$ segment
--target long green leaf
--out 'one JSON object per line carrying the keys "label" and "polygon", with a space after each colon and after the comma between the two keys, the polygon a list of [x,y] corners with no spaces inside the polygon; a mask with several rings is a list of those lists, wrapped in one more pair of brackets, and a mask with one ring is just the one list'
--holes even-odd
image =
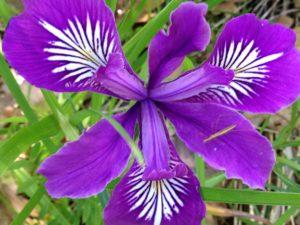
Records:
{"label": "long green leaf", "polygon": [[196,155],[195,158],[195,166],[196,174],[202,186],[206,186],[206,179],[205,168],[206,170],[204,159],[199,156]]}
{"label": "long green leaf", "polygon": [[300,185],[296,183],[284,174],[283,174],[279,168],[279,167],[276,166],[273,170],[273,171],[282,182],[286,185],[287,185],[288,189],[289,190],[293,192],[300,192]]}
{"label": "long green leaf", "polygon": [[143,157],[141,153],[141,151],[134,141],[130,136],[128,133],[118,121],[107,115],[99,112],[94,112],[99,114],[109,122],[115,129],[125,140],[130,147],[133,154],[139,163],[139,164],[143,164]]}
{"label": "long green leaf", "polygon": [[[54,202],[52,200],[48,195],[44,193],[44,197],[41,200],[39,204],[42,210],[46,210],[49,211],[51,216],[55,216],[59,220],[59,224],[64,225],[71,225],[70,220],[71,222],[72,214],[71,212],[63,212],[62,207]],[[23,189],[24,194],[32,198],[32,196],[37,192],[35,191],[41,188],[41,185],[38,179],[32,179],[32,175],[28,173],[25,169],[21,168],[22,169],[15,170],[14,173],[17,178],[19,185],[19,189],[21,186],[25,186],[24,191]],[[27,182],[30,181],[30,183]]]}
{"label": "long green leaf", "polygon": [[36,122],[38,119],[37,115],[35,114],[19,87],[19,86],[13,76],[13,75],[2,54],[0,54],[0,74],[8,87],[10,91],[10,92],[23,111],[25,115],[31,123]]}
{"label": "long green leaf", "polygon": [[66,116],[64,111],[57,101],[57,100],[54,94],[53,93],[48,91],[42,90],[43,96],[44,94],[45,99],[58,122],[62,130],[68,139],[69,140],[73,141],[77,139],[79,136],[78,132],[72,125],[69,121],[69,118]]}
{"label": "long green leaf", "polygon": [[156,17],[151,20],[137,33],[125,44],[124,49],[126,55],[128,59],[131,63],[136,59],[138,58],[139,54],[143,51],[150,41],[154,36],[163,26],[169,19],[169,16],[172,11],[177,7],[178,7],[180,3],[184,1],[185,0],[172,0],[163,10],[158,13]]}
{"label": "long green leaf", "polygon": [[119,33],[122,40],[124,39],[133,32],[132,28],[138,17],[141,13],[144,8],[145,4],[146,4],[147,0],[140,0],[136,5],[136,1],[138,0],[131,0],[130,7],[131,5],[129,12],[127,12],[123,19],[120,23],[118,27]]}
{"label": "long green leaf", "polygon": [[[2,54],[0,54],[0,75],[2,75],[4,81],[8,87],[12,95],[24,113],[26,117],[30,123],[33,123],[38,121],[38,117],[36,113],[33,110],[22,92],[13,75],[11,71]],[[55,147],[53,143],[48,139],[44,139],[44,143],[47,149],[48,149],[51,153]]]}
{"label": "long green leaf", "polygon": [[[150,41],[160,29],[162,29],[163,25],[169,20],[169,17],[172,11],[176,9],[182,2],[187,1],[185,0],[172,0],[165,8],[158,13],[156,17],[151,20],[130,39],[124,46],[124,51],[129,61],[129,62],[133,63],[134,60],[138,58],[139,54],[143,51]],[[221,0],[209,0],[211,1],[206,1],[208,5],[209,8],[211,8],[223,1]]]}
{"label": "long green leaf", "polygon": [[15,10],[12,9],[9,4],[7,4],[5,0],[0,0],[0,22],[1,22],[6,26],[11,17],[16,13]]}
{"label": "long green leaf", "polygon": [[54,117],[50,116],[46,118],[27,127],[20,129],[15,135],[0,146],[0,175],[14,162],[16,158],[32,144],[39,141],[50,137],[55,135],[59,131],[59,127]]}
{"label": "long green leaf", "polygon": [[12,225],[23,225],[26,219],[31,213],[34,208],[40,201],[44,195],[45,193],[45,189],[42,187],[41,189],[40,187],[30,199],[26,205],[20,213],[16,216],[11,224]]}
{"label": "long green leaf", "polygon": [[281,157],[277,157],[277,162],[282,163],[292,168],[293,169],[300,171],[300,164],[298,164],[298,163],[288,159]]}
{"label": "long green leaf", "polygon": [[249,190],[224,189],[220,188],[212,188],[202,187],[201,189],[204,200],[212,202],[232,203],[237,204],[243,204],[266,205],[277,205],[296,206],[300,207],[300,193],[292,193],[272,192],[268,192]]}
{"label": "long green leaf", "polygon": [[220,174],[214,176],[206,180],[205,185],[207,187],[213,187],[223,181],[226,180],[226,177],[224,173],[220,173]]}
{"label": "long green leaf", "polygon": [[209,9],[211,9],[219,4],[225,0],[207,0],[205,1],[207,4]]}
{"label": "long green leaf", "polygon": [[11,117],[0,119],[0,124],[13,123],[26,123],[29,121],[25,118],[27,117],[21,116],[23,117]]}
{"label": "long green leaf", "polygon": [[285,225],[291,217],[292,216],[299,212],[300,208],[299,210],[299,207],[290,207],[286,212],[285,210],[285,214],[284,212],[280,217],[273,225]]}
{"label": "long green leaf", "polygon": [[117,0],[106,0],[106,3],[110,8],[113,12],[115,12],[117,4]]}

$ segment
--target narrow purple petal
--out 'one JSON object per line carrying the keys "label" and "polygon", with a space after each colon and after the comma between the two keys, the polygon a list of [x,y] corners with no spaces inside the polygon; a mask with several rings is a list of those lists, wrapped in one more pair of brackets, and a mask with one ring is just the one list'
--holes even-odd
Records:
{"label": "narrow purple petal", "polygon": [[197,69],[188,72],[177,79],[171,82],[163,83],[159,86],[150,90],[149,95],[152,99],[159,101],[174,101],[186,99],[190,97],[194,96],[205,90],[209,86],[216,84],[229,84],[233,77],[233,71],[229,70],[225,70],[221,68],[212,66],[207,64]]}
{"label": "narrow purple petal", "polygon": [[[135,163],[126,175],[116,187],[112,194],[112,196],[104,212],[105,225],[191,225],[199,225],[204,217],[205,215],[205,205],[201,198],[199,191],[199,182],[190,169],[185,165],[188,172],[186,175],[173,177],[169,179],[165,179],[154,181],[143,180],[144,167],[143,169]],[[170,159],[172,163],[176,163],[180,161],[175,151],[173,144],[170,143],[171,152],[174,157]]]}
{"label": "narrow purple petal", "polygon": [[295,33],[290,29],[278,24],[271,24],[265,20],[261,20],[252,14],[247,14],[236,18],[228,22],[221,33],[213,52],[208,62],[213,65],[226,69],[231,69],[235,71],[235,77],[229,86],[219,85],[214,85],[209,88],[198,96],[198,100],[208,102],[218,102],[236,109],[257,113],[274,113],[295,101],[300,94],[300,54],[295,47]]}
{"label": "narrow purple petal", "polygon": [[157,34],[151,42],[149,48],[149,66],[150,74],[149,87],[154,87],[160,84],[160,82],[174,71],[182,62],[186,55],[194,51],[201,51],[205,49],[209,42],[210,38],[210,29],[208,24],[205,19],[205,15],[207,10],[207,5],[202,3],[197,4],[192,2],[187,2],[181,4],[172,14],[170,19],[171,23],[168,33],[161,31]]}
{"label": "narrow purple petal", "polygon": [[132,72],[123,55],[120,42],[115,24],[114,16],[103,0],[30,0],[25,2],[25,11],[20,15],[11,20],[4,36],[3,49],[6,57],[9,62],[27,81],[36,86],[60,92],[69,91],[78,91],[89,90],[108,93],[101,86],[97,78],[96,73],[100,66],[105,67],[109,59],[111,53],[117,53],[121,54],[126,64],[126,69]]}
{"label": "narrow purple petal", "polygon": [[141,116],[142,140],[142,149],[146,165],[144,176],[145,179],[159,179],[168,177],[173,176],[173,172],[169,169],[170,151],[168,141],[165,132],[163,121],[159,113],[157,108],[154,103],[150,100],[145,100],[141,102],[142,108]]}
{"label": "narrow purple petal", "polygon": [[145,99],[147,95],[147,91],[140,79],[135,76],[131,74],[126,70],[124,62],[121,54],[115,53],[110,55],[110,58],[106,67],[100,68],[97,73],[98,78],[102,86],[113,93],[122,98],[126,100],[140,100]]}
{"label": "narrow purple petal", "polygon": [[[67,197],[74,198],[82,198],[97,194],[102,191],[109,182],[121,174],[127,163],[130,155],[130,149],[128,145],[109,123],[107,120],[102,120],[95,125],[82,135],[78,141],[67,143],[55,154],[47,159],[39,168],[38,172],[47,178],[46,188],[51,196],[55,198]],[[137,106],[124,114],[119,114],[114,117],[127,131],[132,137],[134,133],[134,128],[137,116]]]}
{"label": "narrow purple petal", "polygon": [[235,178],[242,179],[243,182],[253,188],[263,188],[272,170],[274,163],[274,153],[271,145],[267,139],[256,131],[254,127],[240,114],[224,106],[213,104],[171,103],[161,103],[159,106],[163,113],[168,117],[175,127],[177,133],[189,149],[203,156],[206,162],[213,167],[217,169],[224,170],[228,178]]}

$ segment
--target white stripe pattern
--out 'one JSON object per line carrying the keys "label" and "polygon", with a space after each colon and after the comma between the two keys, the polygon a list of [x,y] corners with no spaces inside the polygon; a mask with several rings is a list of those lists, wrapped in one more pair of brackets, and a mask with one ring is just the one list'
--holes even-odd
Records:
{"label": "white stripe pattern", "polygon": [[129,191],[125,193],[125,197],[128,202],[130,206],[129,211],[140,210],[138,215],[138,219],[143,219],[146,221],[153,221],[153,225],[161,225],[163,218],[170,220],[174,214],[179,214],[180,208],[184,206],[184,203],[179,194],[189,195],[186,186],[188,182],[186,177],[168,179],[164,179],[155,181],[149,181],[141,180],[144,172],[144,168],[137,167],[135,171],[129,176],[130,180],[127,185],[130,187]]}
{"label": "white stripe pattern", "polygon": [[39,24],[50,33],[58,39],[54,40],[48,41],[49,47],[43,49],[45,52],[49,53],[48,61],[59,62],[61,65],[53,69],[52,73],[58,76],[64,73],[60,80],[63,81],[70,78],[74,78],[74,84],[66,83],[66,86],[75,85],[77,86],[84,85],[79,82],[92,77],[97,71],[100,66],[106,66],[108,59],[110,53],[116,51],[117,47],[113,30],[103,22],[97,21],[93,27],[89,15],[87,15],[85,28],[76,16],[73,21],[68,19],[68,27],[63,30],[61,30],[44,20],[40,20]]}
{"label": "white stripe pattern", "polygon": [[204,100],[215,99],[219,101],[224,102],[230,105],[243,104],[237,95],[242,94],[251,98],[255,95],[259,95],[255,91],[255,86],[259,86],[263,87],[266,85],[269,75],[270,70],[267,64],[283,56],[283,52],[280,52],[265,56],[261,56],[261,50],[257,47],[255,47],[255,40],[249,41],[242,40],[236,44],[233,40],[229,44],[225,42],[223,49],[217,49],[210,61],[211,64],[228,70],[234,70],[235,74],[233,81],[231,82],[229,86],[221,85],[214,85],[207,88],[205,92],[200,93],[199,97]]}

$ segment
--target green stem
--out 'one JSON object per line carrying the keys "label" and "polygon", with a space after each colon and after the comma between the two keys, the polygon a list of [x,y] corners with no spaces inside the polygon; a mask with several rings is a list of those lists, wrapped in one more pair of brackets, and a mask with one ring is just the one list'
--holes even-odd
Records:
{"label": "green stem", "polygon": [[24,113],[30,123],[33,123],[38,121],[38,117],[37,116],[29,104],[21,90],[13,75],[2,54],[0,54],[0,75],[2,75],[2,77],[7,86],[10,91],[10,92]]}
{"label": "green stem", "polygon": [[100,115],[108,121],[115,129],[125,140],[130,147],[133,154],[140,165],[143,165],[144,163],[143,157],[141,153],[141,151],[134,141],[130,136],[128,133],[118,121],[109,116],[105,114],[100,112],[94,111],[96,113]]}
{"label": "green stem", "polygon": [[30,199],[28,202],[19,214],[16,216],[11,224],[12,225],[19,225],[26,224],[24,223],[26,219],[31,213],[34,208],[40,201],[44,195],[45,194],[45,190],[42,186],[42,188],[39,188]]}

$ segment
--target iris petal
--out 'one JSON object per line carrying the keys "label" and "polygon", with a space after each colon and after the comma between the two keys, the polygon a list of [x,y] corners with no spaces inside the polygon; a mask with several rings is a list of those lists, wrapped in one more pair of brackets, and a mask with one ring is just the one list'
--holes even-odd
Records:
{"label": "iris petal", "polygon": [[157,108],[154,103],[150,100],[145,100],[141,102],[142,108],[141,112],[142,144],[142,149],[145,160],[146,165],[146,169],[144,173],[144,179],[159,179],[173,176],[173,172],[169,169],[170,151],[167,139],[165,132],[164,123],[159,113]]}
{"label": "iris petal", "polygon": [[201,155],[209,165],[217,169],[224,170],[228,178],[235,178],[242,179],[243,182],[253,188],[263,188],[273,168],[275,160],[274,153],[271,145],[267,139],[255,130],[251,123],[238,113],[226,107],[215,104],[175,103],[160,103],[158,106],[167,117],[173,124],[179,137],[187,146],[191,150]]}
{"label": "iris petal", "polygon": [[[150,225],[198,225],[205,215],[205,206],[200,196],[199,189],[199,182],[190,169],[185,165],[187,172],[184,176],[175,176],[171,178],[152,181],[143,179],[144,168],[135,163],[126,175],[116,187],[106,208],[104,214],[105,224],[110,225],[137,225],[141,224]],[[175,151],[173,144],[170,142],[171,156],[171,164],[181,163]]]}
{"label": "iris petal", "polygon": [[3,49],[7,59],[12,66],[30,83],[39,87],[61,92],[70,91],[81,91],[88,90],[107,93],[107,91],[102,87],[97,79],[96,73],[99,67],[105,67],[109,59],[111,53],[119,53],[124,60],[126,69],[132,74],[132,71],[123,54],[115,23],[114,16],[103,0],[76,0],[72,1],[68,0],[27,0],[25,3],[25,11],[20,15],[11,20],[5,34],[3,45]]}
{"label": "iris petal", "polygon": [[209,43],[210,37],[210,28],[205,19],[205,15],[207,10],[207,5],[202,3],[198,4],[191,2],[187,2],[182,4],[171,14],[171,25],[168,32],[160,31],[152,40],[149,47],[149,71],[150,75],[149,82],[149,87],[152,88],[160,84],[161,81],[172,73],[182,62],[185,56],[194,51],[203,51]]}
{"label": "iris petal", "polygon": [[157,87],[149,91],[149,96],[153,99],[160,101],[176,101],[186,99],[190,97],[194,96],[203,91],[209,86],[213,84],[229,84],[233,77],[233,71],[229,70],[225,70],[221,68],[208,65],[204,65],[204,66],[188,72],[184,74],[177,79],[173,81],[167,83],[163,83]]}
{"label": "iris petal", "polygon": [[271,24],[267,21],[258,19],[252,14],[247,14],[233,19],[226,24],[218,39],[213,52],[207,63],[226,69],[230,69],[235,71],[235,76],[230,85],[212,85],[198,95],[197,101],[206,102],[214,102],[221,103],[236,109],[241,110],[258,113],[274,113],[283,107],[288,105],[295,101],[300,94],[300,78],[299,74],[300,62],[300,54],[295,47],[295,33],[290,29],[278,24]]}
{"label": "iris petal", "polygon": [[[125,141],[109,123],[107,120],[101,120],[81,136],[77,141],[65,144],[57,153],[47,158],[39,168],[38,172],[47,178],[46,188],[51,196],[57,198],[65,197],[76,198],[82,198],[97,194],[103,190],[110,181],[120,175],[127,163],[130,155],[130,149]],[[114,117],[127,131],[132,138],[134,132],[134,128],[137,116],[137,106],[136,106],[124,114],[119,114]]]}
{"label": "iris petal", "polygon": [[106,67],[102,67],[98,70],[97,75],[101,85],[119,97],[126,100],[141,100],[147,98],[147,91],[143,83],[140,79],[133,75],[128,72],[125,68],[124,62],[121,55],[117,53],[110,54],[110,58]]}

